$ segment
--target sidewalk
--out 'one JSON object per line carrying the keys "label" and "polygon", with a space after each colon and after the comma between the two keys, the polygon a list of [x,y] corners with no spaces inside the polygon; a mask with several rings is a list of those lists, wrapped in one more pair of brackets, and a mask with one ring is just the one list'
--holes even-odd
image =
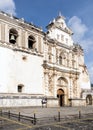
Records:
{"label": "sidewalk", "polygon": [[29,107],[25,108],[27,107],[23,108],[4,108],[2,109],[6,111],[10,110],[10,112],[15,113],[16,113],[16,114],[20,112],[22,115],[33,116],[35,112],[37,118],[48,117],[53,117],[59,114],[57,113],[60,111],[61,118],[63,116],[64,117],[65,116],[78,114],[80,110],[81,114],[84,114],[93,113],[93,106],[85,106],[87,107],[81,106],[83,107],[67,107],[53,108],[48,108],[34,107]]}

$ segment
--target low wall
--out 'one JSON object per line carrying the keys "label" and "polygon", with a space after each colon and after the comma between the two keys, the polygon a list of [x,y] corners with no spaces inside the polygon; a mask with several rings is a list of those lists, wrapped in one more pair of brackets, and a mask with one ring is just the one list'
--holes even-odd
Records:
{"label": "low wall", "polygon": [[58,99],[56,98],[48,98],[47,102],[47,106],[50,107],[58,107]]}
{"label": "low wall", "polygon": [[[36,97],[22,96],[8,96],[4,97],[5,96],[1,97],[0,98],[0,107],[27,107],[34,106],[38,106],[42,107],[42,97],[38,97],[34,96]],[[57,107],[58,105],[58,100],[54,98],[47,98],[47,105],[46,103],[47,107]]]}
{"label": "low wall", "polygon": [[86,106],[86,100],[84,99],[71,99],[71,106]]}
{"label": "low wall", "polygon": [[0,107],[23,107],[26,106],[24,107],[31,106],[41,106],[42,104],[41,103],[41,99],[18,99],[14,98],[16,99],[0,99]]}

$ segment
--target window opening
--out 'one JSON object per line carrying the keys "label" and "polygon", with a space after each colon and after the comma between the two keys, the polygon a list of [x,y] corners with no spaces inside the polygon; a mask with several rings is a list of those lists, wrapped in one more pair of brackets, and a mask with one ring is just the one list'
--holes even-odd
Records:
{"label": "window opening", "polygon": [[36,42],[34,37],[33,36],[29,36],[28,39],[28,48],[33,49],[34,49],[34,46],[35,42]]}
{"label": "window opening", "polygon": [[22,92],[23,86],[22,85],[18,85],[18,92]]}

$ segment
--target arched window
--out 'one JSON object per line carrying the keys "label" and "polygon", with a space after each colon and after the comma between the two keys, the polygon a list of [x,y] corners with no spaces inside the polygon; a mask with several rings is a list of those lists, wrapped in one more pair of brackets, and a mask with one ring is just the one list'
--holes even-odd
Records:
{"label": "arched window", "polygon": [[66,54],[63,52],[61,52],[59,56],[59,65],[63,65],[66,66]]}
{"label": "arched window", "polygon": [[19,93],[21,93],[23,90],[23,85],[19,84],[21,85],[18,85],[18,89],[17,87]]}
{"label": "arched window", "polygon": [[10,29],[9,34],[9,42],[13,44],[15,44],[17,42],[18,32],[14,29]]}
{"label": "arched window", "polygon": [[35,48],[35,44],[36,40],[35,39],[31,34],[28,38],[28,48],[30,49],[34,49]]}
{"label": "arched window", "polygon": [[92,105],[92,96],[90,94],[86,96],[86,101],[87,105]]}

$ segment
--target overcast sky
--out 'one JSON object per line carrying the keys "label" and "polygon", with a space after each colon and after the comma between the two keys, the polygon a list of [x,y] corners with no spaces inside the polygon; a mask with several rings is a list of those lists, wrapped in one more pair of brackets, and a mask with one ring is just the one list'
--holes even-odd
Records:
{"label": "overcast sky", "polygon": [[51,20],[52,21],[56,16],[57,18],[59,11],[66,18],[66,22],[71,29],[72,27],[72,29],[74,33],[73,38],[75,42],[80,44],[84,50],[85,59],[85,63],[88,69],[91,81],[93,84],[93,0],[0,0],[0,10],[4,11],[18,17],[19,18],[24,18],[26,21],[31,22],[36,25],[43,28],[44,32],[46,30],[45,28]]}

